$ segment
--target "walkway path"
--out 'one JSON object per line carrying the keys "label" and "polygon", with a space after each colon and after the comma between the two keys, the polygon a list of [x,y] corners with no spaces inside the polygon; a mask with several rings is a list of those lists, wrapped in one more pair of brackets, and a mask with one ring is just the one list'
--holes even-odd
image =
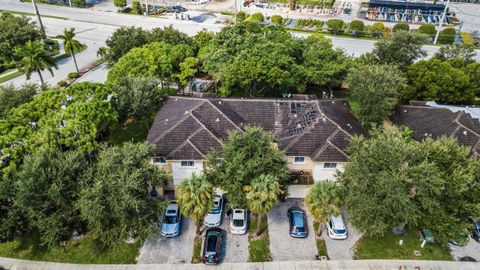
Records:
{"label": "walkway path", "polygon": [[458,270],[478,270],[480,267],[480,263],[466,262],[425,261],[387,260],[371,260],[349,261],[315,261],[293,262],[244,263],[224,263],[216,267],[209,266],[201,264],[194,264],[174,265],[170,264],[132,265],[99,265],[77,264],[69,264],[27,261],[4,258],[0,258],[0,267],[13,270],[85,270],[89,269],[102,270],[181,270],[187,269],[190,270],[202,270],[221,269],[232,270],[236,269],[281,270],[325,270],[329,269],[344,270],[348,269],[363,270],[377,270],[382,269],[405,270],[421,269]]}

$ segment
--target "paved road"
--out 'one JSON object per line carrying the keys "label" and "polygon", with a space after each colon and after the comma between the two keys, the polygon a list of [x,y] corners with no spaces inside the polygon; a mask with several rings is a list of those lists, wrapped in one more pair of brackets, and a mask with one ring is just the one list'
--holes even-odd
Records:
{"label": "paved road", "polygon": [[195,224],[186,218],[182,218],[182,223],[181,232],[179,236],[175,238],[166,238],[159,236],[153,239],[147,240],[141,249],[138,261],[139,264],[167,264],[190,263],[192,258],[193,250],[193,242],[195,235]]}
{"label": "paved road", "polygon": [[312,219],[307,214],[308,229],[309,233],[307,238],[301,239],[292,238],[289,234],[289,223],[287,215],[287,210],[294,205],[305,209],[302,199],[288,199],[283,203],[278,203],[274,209],[268,213],[268,223],[270,242],[270,250],[273,261],[289,261],[314,260],[318,254],[314,234]]}

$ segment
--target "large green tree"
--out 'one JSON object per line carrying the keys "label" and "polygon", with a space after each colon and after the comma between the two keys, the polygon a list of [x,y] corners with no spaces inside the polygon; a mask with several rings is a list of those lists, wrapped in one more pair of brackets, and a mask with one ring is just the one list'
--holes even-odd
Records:
{"label": "large green tree", "polygon": [[50,246],[58,244],[61,240],[69,240],[74,230],[81,230],[83,224],[79,212],[75,206],[81,187],[79,179],[86,171],[89,166],[89,163],[82,152],[78,151],[71,151],[63,152],[57,149],[55,150],[41,149],[35,153],[26,157],[22,165],[15,174],[15,194],[13,200],[13,207],[19,210],[20,213],[24,213],[24,217],[28,228],[25,234],[39,234],[42,245]]}
{"label": "large green tree", "polygon": [[289,171],[287,167],[285,155],[275,144],[275,135],[265,131],[259,127],[246,127],[244,131],[235,130],[229,133],[228,141],[224,143],[220,152],[215,151],[207,156],[205,175],[207,179],[216,186],[227,192],[229,203],[234,207],[242,208],[247,206],[246,194],[244,192],[245,186],[251,185],[253,181],[263,175],[269,175],[275,178],[281,184],[282,192],[285,192],[285,186]]}
{"label": "large green tree", "polygon": [[376,61],[381,64],[391,64],[400,66],[400,68],[405,69],[410,65],[414,63],[414,61],[422,57],[426,56],[426,52],[421,46],[426,43],[426,36],[415,32],[399,31],[394,33],[391,37],[386,37],[379,40],[376,44],[372,53]]}
{"label": "large green tree", "polygon": [[257,222],[256,235],[260,235],[261,231],[261,222],[264,216],[268,214],[273,208],[277,202],[279,194],[281,193],[280,184],[274,176],[270,175],[265,175],[263,174],[252,180],[251,184],[245,187],[246,194],[247,204],[248,209],[253,213],[257,215]]}
{"label": "large green tree", "polygon": [[180,208],[182,214],[191,218],[196,222],[196,234],[199,235],[201,234],[201,229],[202,223],[210,208],[213,203],[214,196],[213,189],[213,185],[202,176],[198,176],[193,173],[192,177],[181,182],[177,190],[178,197],[178,201]]}
{"label": "large green tree", "polygon": [[352,98],[359,103],[359,107],[357,115],[363,125],[368,126],[371,124],[381,124],[382,121],[391,114],[391,110],[394,104],[390,99],[395,97],[405,86],[405,80],[402,76],[402,72],[394,66],[384,65],[367,65],[354,68],[348,73],[347,81]]}
{"label": "large green tree", "polygon": [[77,63],[75,55],[75,53],[81,50],[82,46],[82,45],[79,41],[75,39],[76,34],[75,33],[75,28],[70,28],[69,30],[65,28],[63,34],[58,36],[58,38],[62,39],[63,41],[64,50],[69,54],[71,55],[74,61],[76,72],[79,73],[79,69]]}
{"label": "large green tree", "polygon": [[442,61],[436,58],[428,60],[423,60],[416,63],[407,70],[406,75],[408,82],[408,86],[401,93],[402,99],[406,101],[414,99],[419,100],[431,100],[443,103],[470,104],[474,101],[476,93],[478,93],[478,85],[474,85],[475,78],[470,78],[469,73],[462,68],[453,67],[450,61]]}
{"label": "large green tree", "polygon": [[475,47],[474,45],[467,44],[461,43],[463,44],[455,44],[451,45],[441,46],[438,52],[433,56],[443,61],[454,59],[461,59],[461,62],[464,66],[475,62],[475,58],[476,54]]}
{"label": "large green tree", "polygon": [[320,236],[324,225],[329,221],[331,216],[336,216],[340,215],[341,211],[340,206],[341,200],[340,189],[336,182],[328,181],[321,181],[316,183],[315,183],[308,193],[305,199],[305,204],[308,210],[318,224],[319,224],[317,234]]}
{"label": "large green tree", "polygon": [[121,27],[116,30],[106,41],[106,48],[102,50],[99,50],[100,55],[102,55],[108,61],[109,65],[113,65],[115,63],[124,55],[129,52],[132,48],[141,47],[148,43],[148,32],[138,27]]}
{"label": "large green tree", "polygon": [[6,117],[9,111],[25,103],[30,102],[34,98],[35,94],[40,91],[40,87],[35,84],[25,84],[19,87],[15,87],[13,84],[5,86],[0,86],[0,119]]}
{"label": "large green tree", "polygon": [[470,158],[469,149],[459,145],[452,139],[442,138],[436,141],[429,138],[421,142],[412,140],[410,136],[411,132],[407,132],[396,127],[389,127],[384,129],[374,129],[370,134],[370,138],[360,137],[354,137],[350,143],[348,150],[351,162],[345,165],[345,171],[338,174],[338,180],[342,188],[345,208],[349,211],[349,219],[355,227],[371,236],[380,237],[386,232],[396,226],[419,227],[432,229],[436,239],[441,242],[459,237],[460,233],[468,231],[468,217],[480,215],[480,195],[478,191],[480,166],[477,161]]}
{"label": "large green tree", "polygon": [[53,75],[53,68],[58,69],[57,65],[54,58],[52,57],[51,53],[46,50],[42,43],[36,42],[28,41],[25,45],[14,48],[14,56],[16,59],[14,65],[21,71],[26,75],[27,80],[29,80],[33,72],[37,72],[39,76],[42,85],[44,85],[43,77],[41,72],[45,70],[49,71]]}
{"label": "large green tree", "polygon": [[13,52],[15,47],[22,46],[28,42],[26,41],[36,41],[40,39],[41,35],[37,25],[28,18],[24,16],[14,16],[13,14],[6,12],[2,12],[0,15],[0,72],[7,68],[7,65],[11,62],[15,60]]}
{"label": "large green tree", "polygon": [[153,149],[151,145],[144,143],[126,143],[120,146],[102,146],[99,151],[97,161],[89,173],[84,176],[84,187],[81,191],[78,203],[82,218],[86,220],[92,232],[92,237],[100,244],[107,247],[130,238],[137,239],[144,239],[154,234],[159,225],[159,214],[165,206],[165,202],[149,197],[149,188],[163,184],[166,179],[166,174],[148,161]]}

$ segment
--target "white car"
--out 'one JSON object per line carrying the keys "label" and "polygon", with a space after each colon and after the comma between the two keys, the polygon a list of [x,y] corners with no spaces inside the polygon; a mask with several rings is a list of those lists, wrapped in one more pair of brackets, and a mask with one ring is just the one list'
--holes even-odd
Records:
{"label": "white car", "polygon": [[232,216],[230,220],[230,229],[232,234],[237,234],[239,235],[246,234],[247,230],[247,211],[244,209],[233,209],[232,212]]}
{"label": "white car", "polygon": [[327,222],[326,227],[328,236],[333,239],[340,240],[347,239],[348,235],[346,226],[342,216],[343,215],[335,216],[332,215],[329,222]]}
{"label": "white car", "polygon": [[224,200],[223,196],[217,195],[215,195],[213,208],[210,209],[204,220],[204,225],[208,227],[216,227],[220,226],[222,220],[223,208]]}

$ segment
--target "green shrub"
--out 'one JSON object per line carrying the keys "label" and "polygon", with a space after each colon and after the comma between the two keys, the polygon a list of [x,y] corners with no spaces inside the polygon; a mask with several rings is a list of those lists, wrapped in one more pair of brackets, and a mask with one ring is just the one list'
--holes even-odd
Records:
{"label": "green shrub", "polygon": [[351,22],[350,21],[349,29],[353,34],[355,36],[361,35],[363,34],[364,26],[364,22],[359,20],[355,20]]}
{"label": "green shrub", "polygon": [[245,20],[255,22],[260,23],[258,22],[263,22],[264,18],[263,14],[261,13],[256,13],[252,14]]}
{"label": "green shrub", "polygon": [[141,6],[139,1],[135,0],[132,3],[132,13],[139,14],[141,14],[142,10]]}
{"label": "green shrub", "polygon": [[283,21],[283,20],[282,16],[278,15],[273,15],[271,18],[272,24],[277,25],[281,25]]}
{"label": "green shrub", "polygon": [[405,23],[397,23],[393,28],[394,33],[395,32],[400,31],[409,31],[409,24]]}
{"label": "green shrub", "polygon": [[76,72],[71,72],[68,74],[68,78],[72,79],[80,77],[78,76],[80,75]]}
{"label": "green shrub", "polygon": [[61,87],[65,87],[67,84],[68,83],[64,80],[61,80],[57,82],[57,86]]}
{"label": "green shrub", "polygon": [[344,21],[340,19],[331,19],[327,21],[328,30],[335,34],[336,35],[339,33],[344,31],[345,27],[346,26]]}
{"label": "green shrub", "polygon": [[419,27],[419,32],[423,34],[425,34],[429,36],[434,36],[436,32],[435,25],[431,24],[425,24]]}
{"label": "green shrub", "polygon": [[373,35],[376,36],[380,36],[383,31],[385,28],[384,24],[380,22],[378,22],[374,23],[371,27],[371,32],[373,32]]}
{"label": "green shrub", "polygon": [[247,15],[246,14],[244,11],[239,11],[241,12],[238,12],[236,16],[236,20],[237,22],[241,22],[245,21]]}
{"label": "green shrub", "polygon": [[438,43],[443,44],[452,44],[454,41],[456,30],[453,28],[445,28],[440,32],[438,40]]}

